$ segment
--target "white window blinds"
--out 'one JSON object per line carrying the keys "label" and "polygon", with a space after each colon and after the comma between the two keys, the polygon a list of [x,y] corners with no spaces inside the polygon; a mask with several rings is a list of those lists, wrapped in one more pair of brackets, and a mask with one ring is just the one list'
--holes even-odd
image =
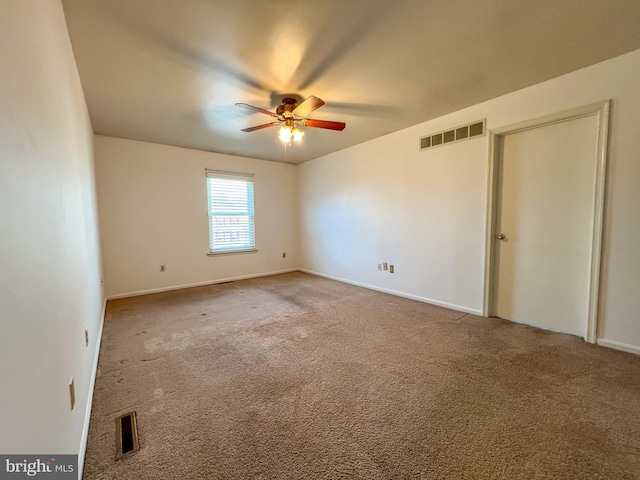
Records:
{"label": "white window blinds", "polygon": [[249,250],[255,250],[254,202],[253,175],[245,175],[211,171],[206,171],[207,181],[210,253],[224,253]]}

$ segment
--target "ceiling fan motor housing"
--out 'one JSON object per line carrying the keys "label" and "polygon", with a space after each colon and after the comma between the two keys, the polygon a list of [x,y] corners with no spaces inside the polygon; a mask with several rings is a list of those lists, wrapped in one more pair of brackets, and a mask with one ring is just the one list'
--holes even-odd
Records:
{"label": "ceiling fan motor housing", "polygon": [[293,116],[292,112],[296,107],[297,101],[292,98],[284,98],[282,104],[277,107],[276,112],[279,115],[281,115],[286,118],[289,118]]}

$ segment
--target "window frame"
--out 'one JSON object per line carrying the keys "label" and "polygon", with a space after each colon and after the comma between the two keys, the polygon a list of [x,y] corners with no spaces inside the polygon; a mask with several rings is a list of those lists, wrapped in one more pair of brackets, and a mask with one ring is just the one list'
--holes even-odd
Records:
{"label": "window frame", "polygon": [[[209,249],[208,256],[214,256],[234,254],[251,253],[257,252],[257,245],[255,227],[255,178],[254,174],[239,173],[205,169],[206,186],[208,234],[209,236]],[[251,185],[250,193],[247,199],[247,207],[246,212],[235,216],[246,217],[250,220],[248,227],[250,239],[253,239],[253,244],[245,247],[221,249],[214,250],[214,231],[212,219],[215,215],[212,211],[212,191],[210,179],[234,180],[246,182]],[[251,199],[251,204],[248,203]]]}

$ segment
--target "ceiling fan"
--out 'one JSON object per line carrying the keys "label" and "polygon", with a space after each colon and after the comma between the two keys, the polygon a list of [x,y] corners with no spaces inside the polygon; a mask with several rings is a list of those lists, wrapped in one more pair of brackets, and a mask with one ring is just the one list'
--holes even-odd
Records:
{"label": "ceiling fan", "polygon": [[296,99],[288,97],[283,99],[282,104],[278,106],[275,113],[258,107],[243,103],[237,103],[234,105],[246,108],[266,114],[278,120],[269,123],[243,129],[240,131],[247,132],[251,132],[273,126],[281,126],[279,133],[279,137],[283,142],[300,141],[304,135],[304,131],[300,127],[304,126],[316,128],[320,128],[341,131],[345,128],[346,124],[342,122],[320,120],[305,118],[311,113],[325,104],[325,102],[319,98],[314,96],[310,96],[298,105]]}

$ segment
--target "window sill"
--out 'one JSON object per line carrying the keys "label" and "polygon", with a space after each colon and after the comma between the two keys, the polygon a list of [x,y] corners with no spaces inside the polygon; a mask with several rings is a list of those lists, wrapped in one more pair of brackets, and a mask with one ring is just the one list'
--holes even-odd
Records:
{"label": "window sill", "polygon": [[232,255],[237,254],[252,253],[256,253],[259,251],[258,250],[254,248],[254,249],[235,250],[227,251],[215,252],[211,252],[207,253],[207,256],[217,256]]}

